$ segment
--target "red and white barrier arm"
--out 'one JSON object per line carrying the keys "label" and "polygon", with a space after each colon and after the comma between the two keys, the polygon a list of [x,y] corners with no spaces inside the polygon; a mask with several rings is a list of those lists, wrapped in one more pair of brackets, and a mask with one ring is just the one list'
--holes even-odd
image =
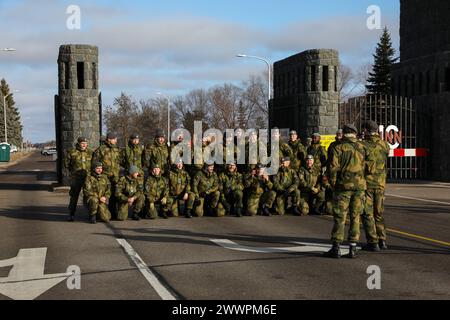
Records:
{"label": "red and white barrier arm", "polygon": [[419,148],[415,149],[391,149],[389,155],[389,157],[426,157],[428,154],[428,149],[422,148]]}

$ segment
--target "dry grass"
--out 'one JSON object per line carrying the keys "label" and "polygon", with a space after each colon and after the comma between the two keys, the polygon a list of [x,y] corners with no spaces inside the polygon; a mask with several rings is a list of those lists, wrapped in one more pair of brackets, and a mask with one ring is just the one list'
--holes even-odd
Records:
{"label": "dry grass", "polygon": [[31,153],[28,151],[29,152],[25,151],[24,152],[18,151],[20,152],[12,153],[10,156],[10,162],[16,161],[26,156]]}

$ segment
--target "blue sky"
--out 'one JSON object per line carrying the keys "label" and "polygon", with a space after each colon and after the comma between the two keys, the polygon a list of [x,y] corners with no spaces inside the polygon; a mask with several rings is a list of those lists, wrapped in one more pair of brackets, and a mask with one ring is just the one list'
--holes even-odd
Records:
{"label": "blue sky", "polygon": [[[276,61],[301,51],[313,48],[331,48],[339,50],[342,62],[356,70],[361,66],[371,62],[373,52],[381,31],[366,29],[367,7],[374,4],[380,6],[382,23],[390,29],[395,47],[398,48],[399,1],[391,0],[324,0],[236,1],[177,0],[155,1],[114,1],[0,0],[0,21],[9,27],[1,33],[0,48],[13,47],[18,51],[14,53],[0,53],[0,77],[6,78],[12,88],[22,90],[15,97],[25,128],[25,135],[35,142],[54,139],[53,98],[57,91],[57,69],[56,62],[59,45],[69,43],[82,43],[98,45],[100,50],[100,86],[104,105],[109,105],[122,90],[138,99],[152,98],[158,90],[174,96],[199,88],[206,88],[227,82],[238,84],[248,79],[250,74],[261,74],[266,66],[255,60],[234,58],[237,53],[255,54]],[[66,8],[73,3],[81,8],[81,30],[68,30],[66,26]]]}

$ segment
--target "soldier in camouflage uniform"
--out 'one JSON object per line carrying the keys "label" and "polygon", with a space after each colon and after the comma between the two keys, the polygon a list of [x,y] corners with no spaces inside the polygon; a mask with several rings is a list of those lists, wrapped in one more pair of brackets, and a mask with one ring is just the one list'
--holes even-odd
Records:
{"label": "soldier in camouflage uniform", "polygon": [[161,169],[158,164],[154,164],[152,170],[147,179],[145,186],[145,193],[147,201],[146,217],[152,219],[157,219],[159,214],[165,219],[169,218],[167,215],[169,208],[170,203],[169,196],[170,192],[169,183],[167,179],[161,175]]}
{"label": "soldier in camouflage uniform", "polygon": [[116,187],[118,181],[120,176],[120,152],[117,146],[117,136],[112,133],[108,133],[106,139],[105,143],[98,148],[94,153],[93,162],[96,163],[100,162],[103,166],[103,173],[107,176],[110,181],[111,185],[111,195],[108,206],[113,219],[117,217],[117,212]]}
{"label": "soldier in camouflage uniform", "polygon": [[108,222],[111,218],[111,214],[107,206],[108,200],[111,197],[110,182],[106,175],[103,174],[102,163],[98,163],[93,166],[92,174],[87,177],[84,186],[83,190],[84,196],[86,200],[90,216],[90,222],[94,224],[96,223],[97,217],[104,222]]}
{"label": "soldier in camouflage uniform", "polygon": [[292,151],[291,166],[291,168],[298,172],[298,171],[304,163],[306,156],[306,150],[302,143],[300,139],[298,139],[298,135],[296,131],[291,129],[290,134],[290,138],[289,143],[288,143]]}
{"label": "soldier in camouflage uniform", "polygon": [[[366,233],[366,237],[369,241],[368,249],[372,251],[377,251],[377,246],[373,244],[378,237],[379,247],[384,250],[387,249],[386,240],[386,229],[383,215],[384,207],[384,196],[387,172],[386,163],[390,148],[387,142],[381,139],[378,133],[378,125],[373,121],[369,121],[364,125],[365,133],[365,138],[363,142],[366,146],[368,154],[366,162],[368,168],[366,176],[367,188],[366,192],[365,213],[362,220]],[[372,233],[374,231],[373,222],[375,222],[376,235]]]}
{"label": "soldier in camouflage uniform", "polygon": [[222,206],[219,210],[223,208],[225,212],[218,215],[223,215],[233,213],[238,217],[242,217],[243,201],[243,191],[244,187],[243,182],[243,178],[241,173],[237,172],[237,167],[235,163],[227,164],[227,171],[220,174],[219,177],[220,202]]}
{"label": "soldier in camouflage uniform", "polygon": [[319,133],[314,133],[312,136],[312,141],[311,145],[307,149],[307,154],[309,155],[313,155],[314,157],[314,165],[322,174],[322,169],[326,167],[327,163],[327,153],[326,148],[322,146],[320,141],[321,137]]}
{"label": "soldier in camouflage uniform", "polygon": [[129,207],[133,209],[132,220],[140,220],[139,216],[145,204],[144,187],[142,183],[142,179],[140,177],[140,169],[136,166],[132,165],[127,171],[129,174],[120,178],[117,184],[116,191],[116,197],[118,201],[119,210],[118,211],[118,220],[123,221],[128,219],[128,215]]}
{"label": "soldier in camouflage uniform", "polygon": [[191,179],[188,173],[183,169],[183,163],[181,159],[173,166],[173,168],[169,174],[169,186],[170,190],[169,195],[169,210],[173,216],[179,216],[179,212],[183,206],[184,212],[186,218],[191,218],[195,197],[191,190]]}
{"label": "soldier in camouflage uniform", "polygon": [[144,176],[143,163],[143,159],[144,147],[140,143],[139,135],[133,134],[129,136],[129,141],[126,147],[121,150],[121,165],[125,170],[125,174],[128,174],[127,170],[132,166],[138,167],[140,171],[140,176],[143,180]]}
{"label": "soldier in camouflage uniform", "polygon": [[299,171],[299,186],[301,195],[300,198],[300,206],[302,215],[314,214],[318,214],[322,203],[324,199],[324,192],[321,185],[320,180],[319,182],[320,173],[315,170],[314,165],[314,158],[311,154],[306,157],[306,162],[305,166],[301,167]]}
{"label": "soldier in camouflage uniform", "polygon": [[218,209],[220,197],[219,184],[219,179],[217,175],[214,171],[214,164],[205,164],[204,169],[196,174],[192,180],[192,191],[195,195],[195,207],[194,211],[196,216],[200,217],[204,215],[204,208],[206,208],[207,214],[214,215],[218,215],[223,214],[223,211]]}
{"label": "soldier in camouflage uniform", "polygon": [[256,168],[246,175],[244,179],[244,186],[247,191],[248,195],[247,202],[247,215],[254,216],[258,214],[260,209],[262,214],[266,216],[271,216],[270,210],[272,207],[276,197],[276,192],[272,190],[273,188],[273,184],[270,179],[270,178],[265,172],[265,167],[261,164],[257,164]]}
{"label": "soldier in camouflage uniform", "polygon": [[344,241],[345,223],[347,215],[350,214],[350,226],[348,236],[348,240],[350,243],[349,257],[352,258],[356,256],[357,252],[357,243],[360,237],[360,216],[364,210],[365,193],[366,189],[365,170],[367,154],[365,146],[356,139],[357,130],[354,125],[349,124],[344,127],[344,137],[341,144],[337,146],[332,150],[329,168],[329,182],[334,192],[333,206],[334,224],[331,239],[333,243],[332,249],[326,253],[327,257],[340,258],[340,244]]}
{"label": "soldier in camouflage uniform", "polygon": [[290,168],[290,157],[283,157],[281,160],[281,166],[277,173],[274,177],[273,182],[273,190],[277,192],[276,201],[276,212],[280,215],[284,215],[288,200],[289,197],[291,197],[292,205],[292,212],[296,215],[300,215],[299,207],[300,197],[300,192],[298,188],[299,184],[299,180],[296,171]]}
{"label": "soldier in camouflage uniform", "polygon": [[322,181],[322,185],[325,190],[325,206],[324,210],[326,215],[332,215],[332,214],[333,192],[328,182],[328,175],[329,177],[328,168],[329,160],[331,156],[331,152],[335,147],[341,143],[343,136],[343,130],[339,129],[336,133],[335,141],[330,144],[327,151],[327,169],[323,177]]}
{"label": "soldier in camouflage uniform", "polygon": [[284,157],[294,158],[293,157],[293,152],[289,144],[281,141],[281,135],[279,129],[275,127],[274,129],[274,133],[273,135],[275,140],[279,140],[279,158],[280,164],[282,159]]}
{"label": "soldier in camouflage uniform", "polygon": [[66,169],[70,172],[71,176],[70,201],[69,206],[69,221],[74,221],[74,217],[78,201],[79,195],[82,189],[87,176],[88,176],[91,169],[91,163],[93,155],[93,151],[88,147],[87,139],[83,137],[78,137],[76,147],[70,150],[69,150],[64,160],[64,165]]}
{"label": "soldier in camouflage uniform", "polygon": [[157,165],[161,171],[161,175],[168,175],[169,171],[169,149],[166,143],[165,135],[163,130],[158,129],[154,141],[151,145],[150,143],[145,147],[144,156],[144,164],[147,169],[151,172],[153,168]]}

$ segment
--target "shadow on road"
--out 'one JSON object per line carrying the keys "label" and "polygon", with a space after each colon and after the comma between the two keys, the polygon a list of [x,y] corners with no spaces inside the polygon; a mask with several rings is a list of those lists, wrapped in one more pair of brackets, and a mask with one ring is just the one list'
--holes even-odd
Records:
{"label": "shadow on road", "polygon": [[[3,217],[15,219],[31,220],[42,221],[55,221],[66,222],[68,219],[68,211],[67,207],[63,206],[24,206],[20,207],[13,207],[5,209],[3,208],[0,209],[0,217]],[[87,211],[83,206],[79,205],[77,211],[75,218],[76,218],[76,221],[83,222],[88,222],[88,215]]]}

